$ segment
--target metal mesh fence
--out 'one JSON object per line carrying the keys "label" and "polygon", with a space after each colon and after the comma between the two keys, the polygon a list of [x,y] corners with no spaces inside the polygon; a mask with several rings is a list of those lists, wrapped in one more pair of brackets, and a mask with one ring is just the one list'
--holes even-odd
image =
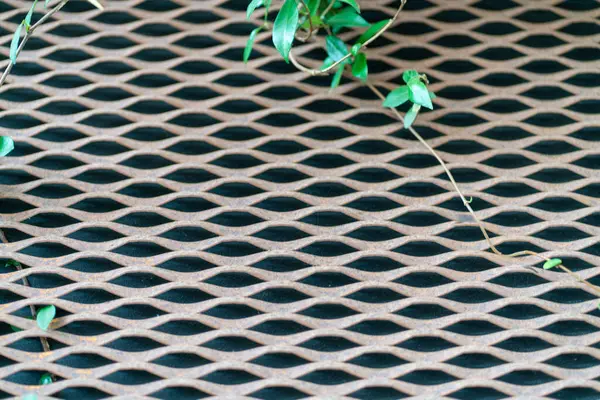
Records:
{"label": "metal mesh fence", "polygon": [[[10,243],[1,247],[1,257],[20,261],[26,269],[0,268],[0,397],[17,396],[32,391],[59,399],[133,398],[194,399],[205,397],[274,399],[327,398],[382,399],[494,399],[507,398],[600,399],[600,328],[596,297],[560,272],[542,272],[533,258],[510,262],[491,254],[438,164],[359,82],[344,80],[337,91],[328,93],[328,78],[309,77],[285,64],[273,49],[267,32],[259,36],[249,65],[239,62],[247,35],[255,25],[245,20],[245,0],[151,0],[107,1],[107,11],[99,12],[86,2],[74,0],[31,40],[0,95],[0,126],[16,140],[16,150],[0,164],[0,221]],[[386,91],[401,83],[401,72],[409,67],[427,73],[438,98],[435,111],[422,113],[415,127],[448,162],[502,251],[532,249],[561,257],[571,268],[598,285],[600,206],[599,2],[593,1],[487,1],[410,0],[397,25],[370,48],[370,76]],[[0,1],[4,57],[12,34],[29,5],[23,0]],[[29,318],[31,305],[56,304],[58,317],[46,333]],[[392,15],[399,1],[362,0],[365,18],[373,22]],[[322,55],[319,44],[308,44],[297,51],[309,61]],[[57,383],[35,388],[44,371],[57,375]],[[44,353],[38,337],[47,337],[52,351]]]}

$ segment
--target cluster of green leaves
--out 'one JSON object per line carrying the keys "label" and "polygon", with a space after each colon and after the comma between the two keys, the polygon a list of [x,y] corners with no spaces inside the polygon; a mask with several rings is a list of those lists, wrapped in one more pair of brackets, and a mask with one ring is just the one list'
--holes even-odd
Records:
{"label": "cluster of green leaves", "polygon": [[[363,82],[367,82],[369,74],[368,59],[365,49],[368,44],[390,26],[392,20],[386,19],[371,24],[362,17],[360,7],[356,0],[282,0],[284,1],[274,21],[272,29],[272,39],[275,47],[286,62],[290,62],[290,53],[299,31],[307,32],[306,37],[314,36],[315,32],[326,31],[325,44],[327,56],[319,72],[330,72],[334,74],[331,83],[332,90],[338,86],[346,68],[350,68],[352,75]],[[423,106],[432,110],[435,95],[427,89],[427,78],[413,70],[404,71],[403,77],[406,84],[392,91],[384,103],[384,107],[397,107],[408,101],[414,103],[404,119],[406,128],[411,126]],[[260,7],[264,5],[265,11],[263,24],[251,32],[244,50],[243,61],[248,62],[257,34],[268,27],[268,14],[273,0],[251,0],[247,10],[247,19]],[[354,43],[347,44],[337,35],[341,30],[351,28],[366,29]]]}
{"label": "cluster of green leaves", "polygon": [[403,79],[406,84],[395,89],[390,92],[383,103],[384,107],[393,108],[397,107],[409,101],[413,103],[411,107],[404,117],[404,127],[409,128],[415,120],[422,106],[433,110],[432,100],[435,99],[435,94],[426,87],[427,77],[414,70],[408,70],[403,73]]}
{"label": "cluster of green leaves", "polygon": [[327,56],[320,70],[325,70],[338,63],[338,66],[331,83],[331,88],[335,89],[339,84],[346,65],[352,66],[352,74],[361,81],[366,82],[368,78],[368,71],[367,54],[361,51],[365,42],[373,38],[390,20],[384,20],[372,25],[364,32],[352,46],[350,50],[344,41],[335,35],[328,35],[326,38],[326,46]]}

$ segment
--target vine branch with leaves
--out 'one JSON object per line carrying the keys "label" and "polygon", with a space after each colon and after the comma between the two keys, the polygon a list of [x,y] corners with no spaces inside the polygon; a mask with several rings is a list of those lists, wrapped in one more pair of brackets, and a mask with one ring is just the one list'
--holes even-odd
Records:
{"label": "vine branch with leaves", "polygon": [[[400,4],[392,18],[370,24],[361,16],[360,7],[356,0],[285,0],[272,26],[272,36],[274,45],[285,61],[293,65],[300,71],[312,76],[330,75],[335,71],[331,84],[332,89],[337,88],[344,73],[360,80],[382,101],[382,106],[389,109],[421,144],[434,156],[448,177],[452,186],[483,235],[491,251],[500,257],[511,260],[517,258],[531,256],[542,260],[544,270],[559,268],[600,296],[600,287],[589,282],[563,264],[559,258],[551,258],[533,251],[525,250],[507,254],[502,253],[493,243],[484,224],[478,217],[471,205],[472,199],[468,200],[457,183],[450,169],[442,158],[412,126],[422,106],[433,110],[434,93],[427,89],[427,76],[411,69],[403,72],[403,79],[406,84],[390,91],[386,97],[368,78],[367,46],[384,34],[398,19],[408,0],[401,0]],[[328,33],[324,40],[324,47],[327,52],[327,57],[320,68],[310,67],[299,61],[293,52],[294,39],[304,42],[309,38],[318,39],[317,33],[321,27]],[[265,6],[264,23],[250,33],[243,56],[244,63],[249,60],[256,35],[262,30],[269,28],[268,15],[273,0],[252,0],[247,9],[248,19],[257,8]],[[367,28],[348,51],[348,45],[336,34],[346,28]],[[404,116],[398,111],[397,107],[409,101],[413,104]],[[303,30],[307,31],[306,38],[299,38],[297,33]]]}

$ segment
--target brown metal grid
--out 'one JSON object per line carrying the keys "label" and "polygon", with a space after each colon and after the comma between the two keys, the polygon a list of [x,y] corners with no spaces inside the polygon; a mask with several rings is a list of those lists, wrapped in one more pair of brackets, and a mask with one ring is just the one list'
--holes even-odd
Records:
{"label": "brown metal grid", "polygon": [[[56,398],[140,397],[185,399],[211,395],[221,398],[384,398],[463,399],[511,397],[600,398],[597,299],[563,274],[552,272],[535,273],[523,268],[536,260],[509,263],[491,254],[457,199],[441,168],[357,82],[347,81],[331,95],[325,79],[310,78],[283,65],[264,32],[257,41],[255,56],[246,67],[239,60],[251,24],[245,21],[245,0],[109,1],[104,13],[75,0],[37,35],[21,58],[8,85],[1,89],[0,123],[18,142],[14,155],[2,160],[1,224],[12,243],[2,246],[2,257],[17,259],[29,268],[21,272],[4,269],[1,276],[0,391],[8,397],[30,392],[44,370],[61,378],[38,392]],[[595,1],[410,1],[398,24],[370,51],[372,79],[387,90],[400,83],[402,69],[415,68],[428,74],[439,97],[436,110],[421,115],[416,127],[449,163],[502,250],[533,248],[560,256],[585,277],[595,279],[599,250],[597,233],[599,209],[598,52],[600,5]],[[50,331],[42,332],[26,316],[27,306],[54,303],[60,312]],[[5,44],[28,6],[23,1],[4,0],[0,9]],[[370,21],[392,15],[397,1],[362,1]],[[40,336],[48,337],[53,351],[43,354],[31,344]],[[312,57],[317,45],[309,44],[297,52]],[[28,276],[33,288],[20,284]],[[9,324],[26,329],[13,333]]]}

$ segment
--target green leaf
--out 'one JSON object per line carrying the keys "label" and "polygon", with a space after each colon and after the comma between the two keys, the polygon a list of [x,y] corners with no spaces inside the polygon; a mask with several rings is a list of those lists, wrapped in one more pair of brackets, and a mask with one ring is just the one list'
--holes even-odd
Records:
{"label": "green leaf", "polygon": [[311,23],[312,23],[313,28],[320,27],[323,23],[320,17],[316,15],[312,15],[314,16],[310,16],[310,22],[308,18],[304,17],[304,21],[301,26],[304,29],[310,29]]}
{"label": "green leaf", "polygon": [[405,128],[409,128],[414,122],[415,121],[419,111],[420,111],[421,106],[417,104],[413,104],[413,105],[406,114],[404,118],[404,126]]}
{"label": "green leaf", "polygon": [[364,82],[367,80],[368,74],[368,69],[367,58],[365,53],[359,53],[356,57],[352,69],[352,74],[356,77]]}
{"label": "green leaf", "polygon": [[338,13],[334,15],[326,20],[327,24],[328,24],[335,28],[350,27],[365,27],[370,25],[363,17],[358,14],[352,8],[348,7]]}
{"label": "green leaf", "polygon": [[419,73],[415,70],[405,70],[403,74],[403,78],[404,82],[408,84],[411,80],[419,76]]}
{"label": "green leaf", "polygon": [[245,47],[243,55],[243,60],[246,64],[251,54],[254,42],[257,35],[260,31],[261,31],[262,27],[257,27],[259,28],[254,29],[250,34]]}
{"label": "green leaf", "polygon": [[16,64],[17,55],[17,51],[19,46],[19,41],[21,34],[22,29],[24,25],[24,20],[17,28],[14,34],[11,42],[9,56],[10,54],[10,59],[13,64]]}
{"label": "green leaf", "polygon": [[331,86],[331,90],[335,89],[339,84],[341,80],[344,70],[344,65],[342,64],[337,70],[332,79]]}
{"label": "green leaf", "polygon": [[39,309],[36,320],[38,325],[42,330],[46,331],[54,318],[56,314],[56,309],[54,305],[49,305]]}
{"label": "green leaf", "polygon": [[434,100],[436,97],[437,99],[437,97],[434,92],[430,91],[429,90],[429,95],[431,100]]}
{"label": "green leaf", "polygon": [[250,19],[251,16],[257,8],[263,5],[263,0],[252,0],[249,4],[246,11],[247,17],[247,19]]}
{"label": "green leaf", "polygon": [[11,259],[5,263],[5,267],[8,268],[13,267],[17,268],[21,266],[21,265],[18,261]]}
{"label": "green leaf", "polygon": [[28,30],[31,25],[31,21],[33,13],[37,4],[38,0],[34,0],[34,1],[27,14],[25,20],[25,24]]}
{"label": "green leaf", "polygon": [[357,42],[358,43],[363,44],[367,41],[371,39],[373,37],[390,22],[390,19],[385,19],[387,20],[383,20],[371,25],[370,28],[365,31],[359,38]]}
{"label": "green leaf", "polygon": [[23,396],[22,400],[38,400],[38,396],[37,395],[33,393],[30,393]]}
{"label": "green leaf", "polygon": [[329,35],[326,39],[326,48],[328,56],[336,62],[343,58],[348,54],[348,50],[346,44],[342,40],[335,36]]}
{"label": "green leaf", "polygon": [[562,260],[557,258],[553,258],[553,259],[548,260],[544,263],[543,268],[543,269],[548,270],[553,268],[561,264],[562,264]]}
{"label": "green leaf", "polygon": [[433,110],[433,107],[429,93],[425,84],[421,81],[419,77],[416,77],[409,81],[408,85],[409,89],[409,99],[414,103],[425,107]]}
{"label": "green leaf", "polygon": [[357,4],[355,0],[340,0],[340,1],[349,5],[358,13],[360,13],[360,8],[358,4]]}
{"label": "green leaf", "polygon": [[358,54],[362,46],[358,42],[351,47],[351,51],[350,51],[353,57],[356,57]]}
{"label": "green leaf", "polygon": [[51,374],[50,373],[46,373],[42,375],[39,381],[39,385],[48,385],[53,383],[53,379]]}
{"label": "green leaf", "polygon": [[321,4],[321,0],[308,0],[307,5],[309,9],[311,17],[312,16],[314,16],[318,14],[319,8]]}
{"label": "green leaf", "polygon": [[275,20],[273,28],[273,41],[276,48],[283,57],[286,62],[289,63],[289,57],[298,23],[299,15],[296,0],[286,0],[279,12]]}
{"label": "green leaf", "polygon": [[383,103],[384,107],[394,108],[399,106],[403,104],[409,100],[409,91],[408,86],[404,85],[404,86],[399,87],[390,92]]}
{"label": "green leaf", "polygon": [[8,136],[0,136],[0,157],[3,157],[10,153],[14,148],[14,142],[12,138]]}

